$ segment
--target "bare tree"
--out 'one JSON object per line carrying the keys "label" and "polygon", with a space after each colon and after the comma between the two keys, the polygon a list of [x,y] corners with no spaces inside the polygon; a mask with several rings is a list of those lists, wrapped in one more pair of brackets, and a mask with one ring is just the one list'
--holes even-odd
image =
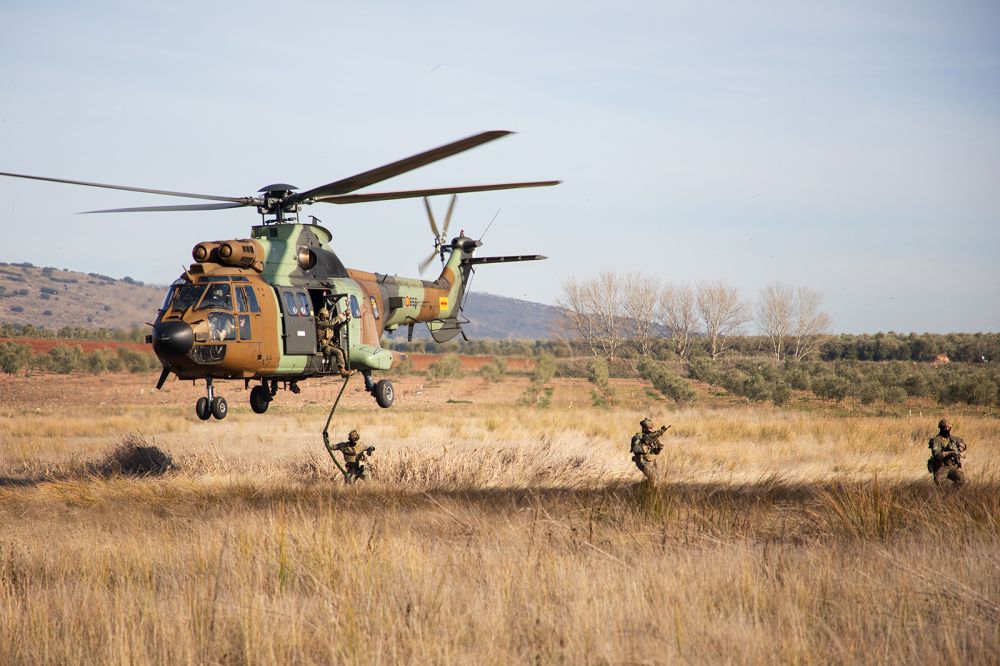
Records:
{"label": "bare tree", "polygon": [[756,322],[763,333],[770,341],[776,360],[780,361],[784,352],[785,343],[795,324],[796,306],[796,291],[790,286],[779,283],[772,283],[762,289],[756,306]]}
{"label": "bare tree", "polygon": [[796,291],[794,338],[795,342],[793,355],[796,361],[802,360],[816,351],[832,324],[830,317],[825,312],[819,311],[823,298],[821,293],[807,287],[799,287]]}
{"label": "bare tree", "polygon": [[740,296],[736,287],[732,287],[721,281],[699,283],[697,288],[696,297],[697,308],[709,340],[711,357],[715,359],[724,353],[728,337],[739,333],[742,326],[750,319],[749,308]]}
{"label": "bare tree", "polygon": [[698,333],[698,316],[694,289],[690,285],[681,283],[676,285],[668,284],[661,289],[657,312],[657,317],[667,328],[673,350],[678,356],[683,358],[688,354],[691,338]]}
{"label": "bare tree", "polygon": [[657,307],[660,296],[661,284],[658,278],[636,273],[630,273],[621,280],[620,289],[626,332],[639,352],[644,355],[651,353],[657,334]]}
{"label": "bare tree", "polygon": [[623,327],[625,319],[620,295],[621,281],[613,272],[602,272],[598,277],[579,283],[573,277],[563,283],[563,294],[557,304],[566,310],[571,327],[588,345],[595,354],[599,353],[610,359],[615,358],[622,346],[624,339]]}

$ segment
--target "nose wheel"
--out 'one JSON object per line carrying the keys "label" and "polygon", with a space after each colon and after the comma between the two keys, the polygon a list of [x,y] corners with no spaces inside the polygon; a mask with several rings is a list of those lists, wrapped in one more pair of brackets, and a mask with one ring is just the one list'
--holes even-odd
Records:
{"label": "nose wheel", "polygon": [[214,390],[212,378],[206,379],[207,389],[207,396],[199,398],[195,406],[196,415],[202,420],[208,420],[211,416],[219,420],[224,419],[228,413],[228,404],[224,397],[214,395]]}

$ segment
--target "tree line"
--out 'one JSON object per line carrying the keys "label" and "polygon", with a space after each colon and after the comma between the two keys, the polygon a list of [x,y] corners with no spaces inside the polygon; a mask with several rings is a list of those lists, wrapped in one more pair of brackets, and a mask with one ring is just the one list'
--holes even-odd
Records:
{"label": "tree line", "polygon": [[688,359],[699,347],[715,360],[730,350],[737,339],[745,334],[748,325],[754,324],[768,344],[769,351],[778,362],[788,357],[801,360],[813,355],[831,325],[830,317],[821,310],[822,295],[811,288],[774,283],[762,289],[755,305],[744,297],[738,288],[723,281],[705,281],[695,284],[666,282],[657,277],[638,273],[620,274],[606,270],[593,278],[582,280],[571,278],[564,282],[558,305],[566,312],[565,335],[584,341],[593,353],[612,359],[632,351],[641,356],[648,356],[666,344],[678,358]]}
{"label": "tree line", "polygon": [[79,326],[65,326],[55,330],[29,324],[0,323],[0,338],[15,338],[19,337],[28,338],[94,340],[104,340],[128,342],[143,342],[148,329],[144,327],[136,327],[126,330],[115,328],[90,328]]}
{"label": "tree line", "polygon": [[12,342],[1,342],[0,347],[0,371],[12,375],[22,370],[48,371],[63,374],[78,372],[100,373],[105,372],[146,372],[161,369],[161,364],[154,354],[122,347],[117,349],[98,349],[88,353],[78,345],[57,345],[46,353],[34,353],[29,345]]}

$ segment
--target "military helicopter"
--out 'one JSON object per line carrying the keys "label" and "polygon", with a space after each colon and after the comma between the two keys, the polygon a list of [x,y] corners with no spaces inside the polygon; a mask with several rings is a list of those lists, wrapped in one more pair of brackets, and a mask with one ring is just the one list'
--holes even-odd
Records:
{"label": "military helicopter", "polygon": [[[462,333],[462,306],[474,265],[542,260],[542,255],[473,256],[482,243],[461,233],[448,241],[447,234],[457,193],[550,186],[561,181],[536,181],[355,194],[360,189],[505,136],[509,131],[487,131],[305,191],[284,183],[266,185],[255,196],[233,197],[191,193],[0,172],[4,176],[211,201],[216,203],[134,207],[97,210],[86,213],[179,212],[255,207],[262,222],[252,227],[250,238],[200,242],[193,247],[191,266],[169,287],[147,338],[163,367],[155,388],[160,390],[171,373],[183,380],[206,381],[206,395],[198,399],[194,410],[201,420],[226,418],[227,400],[215,392],[213,380],[243,380],[253,412],[264,414],[280,388],[299,393],[298,383],[309,378],[333,375],[339,371],[319,347],[317,315],[325,305],[345,318],[334,342],[343,350],[347,373],[361,372],[367,390],[382,409],[392,406],[395,394],[390,380],[374,381],[372,372],[396,367],[406,355],[380,347],[381,334],[406,326],[411,340],[415,324],[425,323],[435,341],[443,343]],[[347,268],[329,245],[333,235],[312,216],[310,222],[299,221],[301,207],[315,203],[348,204],[423,197],[434,240],[434,252],[421,264],[421,273],[438,256],[443,266],[437,280],[429,281]],[[439,230],[427,197],[448,194],[453,196],[442,226]]]}

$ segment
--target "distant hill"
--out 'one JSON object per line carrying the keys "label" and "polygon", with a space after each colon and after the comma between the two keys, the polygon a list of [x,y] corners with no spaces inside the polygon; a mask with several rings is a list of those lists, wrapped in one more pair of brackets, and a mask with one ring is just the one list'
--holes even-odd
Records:
{"label": "distant hill", "polygon": [[[118,279],[96,273],[83,273],[48,267],[36,267],[28,263],[10,264],[0,262],[0,323],[22,325],[29,324],[55,331],[65,326],[78,326],[88,328],[114,328],[128,330],[152,321],[167,289],[165,285],[147,285],[127,277]],[[487,339],[546,339],[555,337],[555,323],[562,312],[556,307],[483,293],[473,292],[467,298],[464,314],[473,321],[465,327],[470,338]],[[426,338],[426,326],[418,326],[414,337]]]}
{"label": "distant hill", "polygon": [[551,339],[557,337],[557,327],[562,315],[562,309],[548,305],[484,293],[473,292],[466,297],[466,303],[463,310],[465,316],[472,322],[463,326],[470,339],[529,339],[534,340]]}
{"label": "distant hill", "polygon": [[126,330],[151,322],[164,296],[165,286],[143,284],[128,277],[119,279],[95,273],[82,273],[61,269],[36,267],[30,264],[0,264],[0,323],[27,324],[55,331],[65,326],[78,326],[88,328],[115,328]]}

